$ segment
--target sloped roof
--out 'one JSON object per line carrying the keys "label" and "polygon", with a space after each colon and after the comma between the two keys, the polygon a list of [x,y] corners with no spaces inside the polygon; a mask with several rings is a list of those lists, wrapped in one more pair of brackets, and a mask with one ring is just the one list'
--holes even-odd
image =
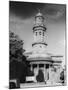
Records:
{"label": "sloped roof", "polygon": [[52,60],[52,58],[50,57],[33,57],[26,59],[28,60],[32,61],[30,60],[36,60],[34,61],[39,60]]}
{"label": "sloped roof", "polygon": [[46,61],[56,63],[61,63],[62,61],[60,58],[64,57],[60,55],[54,55],[51,53],[38,54],[34,54],[31,50],[31,52],[26,52],[25,55],[28,56],[27,59],[27,61],[42,61],[46,62],[44,61],[48,62]]}

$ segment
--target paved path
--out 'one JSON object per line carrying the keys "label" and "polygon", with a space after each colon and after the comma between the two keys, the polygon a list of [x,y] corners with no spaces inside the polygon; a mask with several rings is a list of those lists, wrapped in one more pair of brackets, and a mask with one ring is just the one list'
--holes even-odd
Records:
{"label": "paved path", "polygon": [[25,88],[38,87],[42,87],[47,86],[45,87],[52,86],[62,86],[62,84],[61,83],[51,84],[45,84],[44,82],[42,83],[28,83],[20,84],[20,88]]}

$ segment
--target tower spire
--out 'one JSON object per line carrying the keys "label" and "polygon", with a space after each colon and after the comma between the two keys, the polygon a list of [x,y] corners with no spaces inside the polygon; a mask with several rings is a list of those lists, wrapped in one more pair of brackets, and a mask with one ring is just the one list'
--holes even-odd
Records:
{"label": "tower spire", "polygon": [[39,14],[40,13],[40,9],[38,9]]}
{"label": "tower spire", "polygon": [[45,41],[46,37],[45,39],[46,29],[46,28],[44,24],[44,18],[42,14],[41,12],[40,14],[40,9],[38,9],[38,12],[35,17],[35,23],[33,28],[34,42],[32,45],[34,48],[35,49],[39,51],[39,52],[43,50],[45,50],[45,48],[47,45]]}
{"label": "tower spire", "polygon": [[40,9],[39,8],[37,9],[38,13],[37,12],[36,16],[43,16]]}

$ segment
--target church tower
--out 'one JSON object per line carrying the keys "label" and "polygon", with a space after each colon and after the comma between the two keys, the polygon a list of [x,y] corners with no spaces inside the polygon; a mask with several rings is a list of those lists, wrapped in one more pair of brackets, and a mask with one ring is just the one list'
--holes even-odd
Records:
{"label": "church tower", "polygon": [[41,12],[40,14],[40,10],[37,15],[35,17],[35,22],[33,27],[33,31],[34,41],[32,45],[33,49],[34,49],[35,53],[42,53],[45,49],[47,45],[45,39],[46,41],[46,28],[44,24],[44,18],[42,14]]}
{"label": "church tower", "polygon": [[[27,61],[30,63],[29,66],[31,70],[32,72],[33,70],[34,76],[33,81],[37,83],[38,81],[39,83],[41,82],[37,80],[37,76],[41,77],[38,79],[41,80],[42,78],[42,82],[46,82],[47,85],[52,84],[52,86],[54,82],[55,84],[57,81],[58,80],[59,83],[59,79],[60,73],[58,74],[56,71],[58,70],[59,73],[62,61],[60,59],[58,60],[55,59],[57,58],[54,58],[53,57],[50,53],[47,53],[46,46],[47,46],[46,41],[46,28],[44,24],[44,18],[42,14],[41,12],[40,14],[40,10],[37,15],[35,17],[35,22],[33,28],[33,32],[34,40],[32,45],[33,49],[30,54],[29,52],[29,55],[27,57]],[[43,79],[39,73],[40,69],[43,75],[44,79]],[[29,81],[30,77],[27,77],[27,81]],[[54,57],[57,57],[55,55]],[[31,79],[32,81],[32,76]],[[54,74],[54,78],[53,76]],[[57,79],[55,78],[59,78]]]}

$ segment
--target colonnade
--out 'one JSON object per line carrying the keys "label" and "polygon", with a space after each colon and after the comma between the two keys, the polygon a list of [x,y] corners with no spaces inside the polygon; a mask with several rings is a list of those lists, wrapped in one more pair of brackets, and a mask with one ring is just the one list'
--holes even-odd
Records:
{"label": "colonnade", "polygon": [[[40,67],[41,64],[35,63],[33,64],[32,62],[30,65],[31,72],[32,70],[34,73],[35,78],[38,74],[39,70],[42,70],[44,77],[44,81],[47,82],[47,81],[51,82],[55,82],[59,81],[60,77],[59,78],[60,72],[58,72],[58,68],[57,70],[58,66],[53,66],[52,68],[51,64],[47,64],[43,63],[42,65],[44,66]],[[55,70],[55,67],[57,71],[53,71]],[[34,66],[35,64],[35,67]],[[35,69],[35,72],[34,70]],[[60,70],[60,69],[59,68],[59,70]]]}
{"label": "colonnade", "polygon": [[[42,64],[43,66],[42,68],[43,69],[44,81],[46,81],[48,78],[49,77],[49,67],[50,65],[49,64]],[[37,71],[37,75],[39,70],[41,70],[41,67],[40,66],[41,64],[30,64],[30,69],[31,69],[31,71],[33,71],[34,72],[34,70],[36,68]],[[46,65],[49,65],[48,68],[46,68]],[[34,65],[36,65],[36,67],[33,67]],[[35,72],[36,72],[36,71]]]}

